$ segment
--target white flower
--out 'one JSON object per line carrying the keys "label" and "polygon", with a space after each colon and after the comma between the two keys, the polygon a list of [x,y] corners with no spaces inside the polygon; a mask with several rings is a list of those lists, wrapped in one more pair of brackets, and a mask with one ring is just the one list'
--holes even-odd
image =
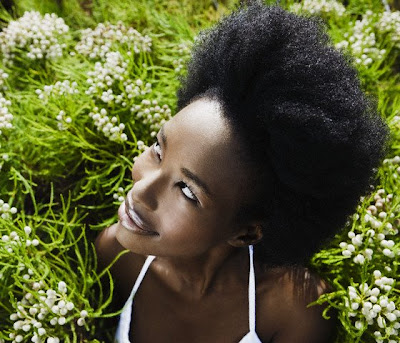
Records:
{"label": "white flower", "polygon": [[[0,92],[0,135],[2,134],[2,130],[7,130],[12,128],[13,126],[12,124],[13,116],[9,111],[9,106],[11,106],[11,101],[8,100],[4,98],[4,97]],[[2,159],[6,160],[8,159],[4,159],[4,154]]]}
{"label": "white flower", "polygon": [[355,323],[355,327],[359,330],[361,330],[363,326],[363,323],[360,321],[356,321]]}
{"label": "white flower", "polygon": [[150,37],[141,35],[136,29],[126,27],[122,22],[119,22],[115,25],[108,23],[99,23],[95,29],[86,29],[82,31],[82,37],[80,42],[75,47],[78,53],[87,56],[92,59],[97,58],[104,59],[114,43],[117,43],[119,47],[124,47],[129,50],[133,50],[134,53],[138,53],[142,51],[146,52],[150,52],[151,50],[152,41]]}
{"label": "white flower", "polygon": [[66,117],[65,112],[61,110],[57,116],[56,115],[57,122],[58,120],[57,126],[60,131],[65,130],[68,128],[64,125],[67,124],[68,124],[72,122],[72,120],[70,117]]}
{"label": "white flower", "polygon": [[28,237],[32,231],[32,230],[29,226],[25,226],[24,229],[25,232]]}
{"label": "white flower", "polygon": [[67,289],[67,286],[65,282],[64,281],[60,281],[58,284],[58,290],[62,293],[66,293]]}
{"label": "white flower", "polygon": [[365,258],[362,254],[359,254],[355,257],[354,257],[353,261],[355,262],[353,263],[362,264],[365,262]]}
{"label": "white flower", "polygon": [[[151,101],[147,99],[143,99],[140,105],[135,105],[131,107],[130,111],[136,114],[137,119],[141,119],[144,124],[148,125],[151,131],[151,136],[155,137],[156,131],[160,130],[161,126],[168,120],[171,118],[171,110],[168,105],[159,106],[156,100]],[[144,150],[144,146],[142,143],[139,147],[139,141],[138,144],[138,150]]]}
{"label": "white flower", "polygon": [[398,11],[391,12],[385,11],[380,14],[380,18],[376,24],[376,27],[380,34],[390,37],[391,41],[400,49],[400,12]]}
{"label": "white flower", "polygon": [[22,326],[22,330],[26,332],[28,332],[31,328],[32,327],[28,324],[26,324]]}
{"label": "white flower", "polygon": [[6,85],[5,86],[5,81],[9,76],[8,74],[3,71],[3,69],[0,69],[0,89],[5,90],[7,90],[8,89]]}
{"label": "white flower", "polygon": [[[35,91],[38,96],[38,98],[42,100],[46,103],[50,98],[55,97],[59,98],[64,96],[77,94],[80,92],[77,88],[78,85],[76,81],[71,82],[70,80],[66,80],[62,81],[58,81],[53,85],[45,85],[42,91],[40,88]],[[60,111],[60,114],[64,115],[65,113],[64,111]]]}
{"label": "white flower", "polygon": [[[111,119],[107,116],[107,112],[105,109],[101,109],[99,113],[97,107],[95,107],[92,112],[89,113],[89,115],[94,121],[95,126],[96,126],[98,131],[102,131],[104,135],[112,141],[120,141],[122,142],[127,140],[127,135],[123,133],[125,125],[117,123],[118,119],[115,116]],[[111,120],[114,118],[116,118],[117,120]],[[113,121],[115,124],[114,126]]]}
{"label": "white flower", "polygon": [[380,316],[378,316],[377,321],[378,326],[381,328],[385,328],[386,324],[386,323],[385,319]]}
{"label": "white flower", "polygon": [[361,20],[357,20],[352,28],[350,37],[345,37],[346,39],[336,44],[336,49],[347,49],[355,57],[355,61],[358,65],[369,66],[375,60],[381,61],[385,56],[386,50],[377,48],[376,45],[376,37],[374,27],[374,15],[371,11],[367,11],[363,16]]}
{"label": "white flower", "polygon": [[54,59],[62,56],[63,45],[58,39],[62,37],[69,31],[69,27],[65,24],[63,19],[58,17],[55,13],[42,15],[38,12],[33,11],[29,12],[25,12],[23,16],[17,20],[10,22],[8,26],[4,28],[0,35],[0,46],[3,56],[4,63],[12,63],[17,53],[22,55],[23,57],[31,59]]}
{"label": "white flower", "polygon": [[330,14],[334,15],[341,16],[345,13],[345,7],[339,2],[335,0],[305,0],[300,3],[296,3],[290,6],[290,10],[296,12],[296,13],[303,12],[309,13],[313,15],[317,15]]}

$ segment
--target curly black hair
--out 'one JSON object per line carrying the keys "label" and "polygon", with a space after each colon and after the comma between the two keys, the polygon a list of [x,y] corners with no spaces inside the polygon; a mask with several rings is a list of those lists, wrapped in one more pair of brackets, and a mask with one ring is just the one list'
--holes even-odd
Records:
{"label": "curly black hair", "polygon": [[[351,59],[342,54],[333,47],[321,21],[292,14],[279,7],[266,5],[256,2],[246,7],[242,6],[223,19],[214,27],[200,34],[195,43],[187,73],[178,92],[178,110],[201,97],[215,98],[221,104],[224,115],[236,133],[240,137],[248,159],[257,166],[260,176],[268,180],[252,206],[260,210],[265,220],[263,231],[263,240],[255,246],[255,253],[264,263],[278,265],[305,263],[320,246],[344,225],[356,208],[360,198],[369,191],[378,167],[388,151],[389,130],[385,122],[377,113],[375,103],[366,97],[362,90],[356,71],[351,65]],[[240,211],[240,216],[253,215],[254,211],[250,205]],[[269,185],[272,179],[273,190]]]}

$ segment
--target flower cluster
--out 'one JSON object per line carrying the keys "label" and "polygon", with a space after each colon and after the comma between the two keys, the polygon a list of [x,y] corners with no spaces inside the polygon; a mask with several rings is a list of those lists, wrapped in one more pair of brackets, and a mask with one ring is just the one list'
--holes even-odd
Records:
{"label": "flower cluster", "polygon": [[149,125],[151,131],[150,136],[154,137],[163,124],[171,118],[171,110],[168,105],[164,105],[160,107],[157,100],[153,100],[143,99],[141,104],[135,105],[131,107],[131,112],[135,114],[137,119],[141,119],[144,124]]}
{"label": "flower cluster", "polygon": [[173,60],[173,64],[175,68],[175,72],[178,73],[180,73],[184,68],[186,60],[190,57],[189,56],[191,49],[191,45],[187,43],[180,43],[178,47],[178,53],[181,57],[177,59]]}
{"label": "flower cluster", "polygon": [[65,112],[66,111],[61,110],[57,116],[56,118],[58,122],[57,125],[57,126],[60,131],[65,130],[66,130],[66,124],[70,124],[72,121],[71,117],[66,117]]}
{"label": "flower cluster", "polygon": [[[6,251],[10,254],[14,254],[14,247],[17,245],[24,245],[24,247],[34,246],[35,247],[39,245],[40,243],[38,239],[30,239],[29,236],[32,231],[32,229],[28,226],[24,227],[25,237],[18,235],[19,234],[15,231],[11,231],[8,236],[5,234],[1,236],[1,240],[3,245],[4,251]],[[27,275],[24,275],[24,279],[28,280],[30,278],[29,274],[25,274]],[[13,212],[15,213],[18,211],[14,210]]]}
{"label": "flower cluster", "polygon": [[290,10],[296,13],[304,12],[309,13],[313,15],[326,15],[333,14],[338,16],[342,16],[345,12],[345,7],[339,2],[335,0],[305,0],[300,3],[296,3],[291,6]]}
{"label": "flower cluster", "polygon": [[390,35],[390,40],[395,44],[397,48],[400,48],[400,11],[391,12],[385,11],[381,15],[377,23],[376,22],[376,27],[379,33],[383,35]]}
{"label": "flower cluster", "polygon": [[57,96],[63,96],[68,94],[72,95],[73,94],[77,94],[80,92],[77,88],[77,82],[73,81],[74,82],[70,82],[69,80],[66,80],[62,81],[58,81],[53,85],[45,85],[43,89],[44,90],[38,89],[36,89],[36,95],[37,93],[39,99],[47,101],[49,97]]}
{"label": "flower cluster", "polygon": [[107,110],[103,108],[99,111],[99,107],[95,107],[92,112],[89,113],[89,117],[93,119],[98,131],[102,131],[104,135],[112,141],[127,141],[127,135],[123,131],[126,126],[122,123],[118,124],[118,118],[114,116],[111,119],[107,114]]}
{"label": "flower cluster", "polygon": [[[379,270],[375,270],[373,273],[375,279],[374,283],[383,291],[388,292],[391,290],[395,280],[392,278],[382,276],[382,274]],[[390,271],[392,270],[387,270]]]}
{"label": "flower cluster", "polygon": [[87,82],[90,85],[88,89],[85,93],[94,97],[100,100],[104,103],[109,104],[113,103],[120,104],[124,107],[136,97],[143,96],[151,92],[152,83],[145,83],[140,79],[132,80],[128,77],[127,62],[123,60],[122,55],[118,52],[108,52],[104,63],[96,62],[94,71],[89,71]]}
{"label": "flower cluster", "polygon": [[117,191],[118,192],[113,194],[113,199],[121,203],[125,200],[125,192],[123,188],[121,187],[119,187]]}
{"label": "flower cluster", "polygon": [[0,88],[4,90],[7,90],[7,86],[5,84],[5,80],[9,77],[8,73],[4,72],[4,70],[2,69],[0,69]]}
{"label": "flower cluster", "polygon": [[[395,173],[392,175],[394,179],[397,179],[399,177],[400,173],[400,156],[396,156],[390,159],[384,159],[383,164],[388,166],[393,167],[396,169],[397,174]],[[400,124],[400,121],[399,122]]]}
{"label": "flower cluster", "polygon": [[[36,247],[46,246],[46,242],[41,243],[33,233],[33,229],[29,225],[22,228],[15,227],[15,231],[9,232],[9,227],[1,226],[2,233],[0,237],[0,248],[1,260],[8,260],[1,270],[0,276],[5,283],[1,288],[9,292],[7,285],[9,279],[14,281],[12,289],[14,296],[10,298],[10,306],[9,319],[11,323],[7,327],[8,336],[6,340],[14,343],[18,342],[53,343],[64,341],[65,335],[80,326],[87,326],[86,320],[89,314],[86,310],[79,311],[80,303],[78,293],[69,291],[74,285],[67,286],[63,280],[70,270],[61,277],[53,274],[59,272],[57,268],[53,271],[46,260],[45,254],[39,255]],[[42,252],[48,253],[49,246]]]}
{"label": "flower cluster", "polygon": [[95,29],[86,29],[82,31],[82,36],[80,41],[75,48],[77,52],[92,59],[98,58],[105,59],[111,50],[114,43],[118,43],[118,47],[126,47],[129,51],[133,51],[134,53],[138,53],[142,51],[147,52],[151,52],[152,39],[146,35],[144,36],[132,27],[126,27],[122,22],[118,22],[115,26],[109,23],[99,23]]}
{"label": "flower cluster", "polygon": [[62,51],[65,46],[59,39],[69,31],[69,27],[65,24],[64,20],[53,13],[42,16],[39,12],[32,11],[30,12],[25,12],[23,16],[17,20],[10,22],[8,26],[4,28],[0,35],[0,47],[3,57],[5,63],[12,63],[17,53],[22,50],[23,56],[33,60],[38,59],[53,59],[62,56]]}
{"label": "flower cluster", "polygon": [[137,143],[137,148],[139,151],[143,151],[149,146],[146,146],[144,142],[142,140],[138,140]]}
{"label": "flower cluster", "polygon": [[145,83],[140,79],[133,81],[129,79],[123,82],[124,92],[121,94],[116,96],[115,102],[118,103],[116,104],[121,103],[124,108],[126,105],[126,101],[141,96],[143,96],[150,93],[152,89],[150,88],[152,87],[151,83]]}
{"label": "flower cluster", "polygon": [[9,112],[8,107],[12,105],[10,100],[6,100],[0,92],[0,135],[2,134],[2,130],[5,129],[9,129],[13,127],[12,124],[13,115]]}
{"label": "flower cluster", "polygon": [[[30,282],[31,292],[24,292],[22,299],[16,303],[17,305],[16,312],[10,315],[10,319],[14,322],[13,327],[15,331],[10,333],[8,336],[16,342],[21,342],[29,340],[36,343],[47,341],[47,343],[60,341],[58,337],[53,337],[52,332],[56,331],[56,327],[65,325],[69,321],[68,317],[75,308],[74,303],[68,300],[66,283],[63,280],[58,283],[57,291],[53,289],[49,288],[45,290],[45,283],[41,280],[37,282]],[[28,277],[34,273],[28,268]]]}
{"label": "flower cluster", "polygon": [[374,25],[373,23],[374,15],[372,11],[367,11],[361,20],[356,21],[352,29],[352,35],[347,32],[343,35],[346,39],[336,44],[336,49],[346,49],[355,57],[355,61],[357,65],[369,66],[371,64],[375,61],[379,61],[383,59],[386,53],[386,49],[380,49],[376,47],[376,36],[374,30]]}
{"label": "flower cluster", "polygon": [[[357,330],[361,330],[366,328],[366,326],[370,326],[377,325],[376,330],[374,333],[375,339],[377,343],[383,343],[385,338],[392,342],[398,342],[395,340],[398,335],[398,330],[400,327],[400,312],[396,307],[395,303],[389,299],[386,291],[383,295],[380,288],[363,283],[357,288],[353,286],[348,286],[348,294],[345,300],[345,306],[350,309],[347,316],[354,319],[354,325]],[[373,274],[375,279],[375,284],[380,280],[386,278],[381,276],[381,271],[375,270]]]}
{"label": "flower cluster", "polygon": [[[393,198],[393,194],[386,194],[385,189],[379,189],[374,196],[374,203],[367,207],[366,213],[363,218],[365,229],[357,234],[353,231],[348,232],[348,236],[351,240],[351,243],[341,242],[340,247],[342,250],[342,255],[346,257],[353,257],[354,264],[364,264],[366,260],[372,260],[373,254],[377,252],[381,253],[386,257],[393,259],[398,251],[393,240],[387,238],[386,236],[398,234],[399,220],[392,220],[396,215],[395,211],[400,209],[391,209],[391,205]],[[355,219],[359,219],[359,215],[355,214]],[[387,214],[391,211],[390,215]]]}
{"label": "flower cluster", "polygon": [[[137,148],[139,152],[141,152],[145,151],[148,147],[142,140],[138,140],[137,143]],[[136,162],[139,156],[136,156],[133,158],[133,162]]]}
{"label": "flower cluster", "polygon": [[[13,214],[17,213],[17,208],[15,207],[11,207],[8,203],[1,199],[0,200],[0,216],[4,219],[10,219]],[[2,158],[4,159],[5,155],[4,153]]]}
{"label": "flower cluster", "polygon": [[110,87],[117,81],[123,81],[127,79],[128,75],[127,67],[128,65],[126,61],[124,61],[122,55],[118,52],[110,52],[106,54],[106,58],[104,63],[96,62],[94,67],[94,71],[88,72],[89,79],[87,79],[87,83],[91,85],[85,93],[89,95],[97,94]]}

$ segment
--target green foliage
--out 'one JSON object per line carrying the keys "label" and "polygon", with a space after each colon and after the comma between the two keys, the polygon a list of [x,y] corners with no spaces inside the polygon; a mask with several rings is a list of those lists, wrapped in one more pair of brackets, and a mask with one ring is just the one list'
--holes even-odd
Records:
{"label": "green foliage", "polygon": [[[96,257],[93,244],[88,241],[86,227],[83,223],[85,215],[70,207],[70,197],[60,196],[57,203],[53,195],[53,189],[50,187],[50,197],[44,201],[38,202],[35,198],[31,182],[14,169],[9,172],[13,176],[15,185],[19,184],[25,194],[18,193],[19,199],[29,203],[32,213],[28,214],[22,204],[19,213],[0,217],[0,273],[2,280],[0,287],[0,317],[2,318],[0,326],[0,338],[8,340],[10,336],[16,338],[19,334],[25,342],[35,335],[42,336],[39,329],[45,330],[46,337],[62,337],[67,342],[96,342],[95,338],[104,333],[99,319],[110,315],[106,310],[112,299],[113,282],[107,269],[100,274],[96,274]],[[19,325],[15,318],[22,320],[36,317],[41,324],[41,327]],[[104,280],[109,284],[108,291],[103,289]],[[94,332],[95,324],[99,325],[99,330]]]}

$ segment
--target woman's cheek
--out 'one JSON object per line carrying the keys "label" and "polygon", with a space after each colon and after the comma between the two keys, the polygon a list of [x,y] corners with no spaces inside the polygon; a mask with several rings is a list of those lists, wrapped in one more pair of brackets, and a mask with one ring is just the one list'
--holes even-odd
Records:
{"label": "woman's cheek", "polygon": [[166,204],[165,214],[161,223],[165,230],[173,234],[180,234],[180,235],[190,232],[192,227],[196,226],[196,216],[191,213],[185,205],[175,199],[170,199]]}

